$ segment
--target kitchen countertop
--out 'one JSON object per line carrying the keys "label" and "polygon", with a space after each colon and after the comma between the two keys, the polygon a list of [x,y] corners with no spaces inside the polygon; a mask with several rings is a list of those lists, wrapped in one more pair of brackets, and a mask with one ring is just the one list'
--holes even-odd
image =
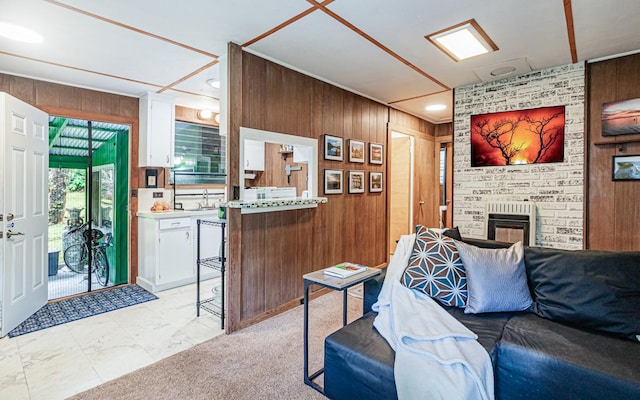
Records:
{"label": "kitchen countertop", "polygon": [[305,208],[314,208],[321,204],[327,203],[327,197],[313,197],[307,198],[297,197],[295,198],[272,199],[250,200],[236,200],[227,202],[226,205],[229,208],[240,208],[242,214],[256,213],[293,210]]}
{"label": "kitchen countertop", "polygon": [[218,209],[212,209],[210,210],[193,211],[179,210],[172,210],[152,212],[153,211],[138,211],[137,216],[141,218],[158,219],[188,217],[196,216],[215,215],[217,219]]}

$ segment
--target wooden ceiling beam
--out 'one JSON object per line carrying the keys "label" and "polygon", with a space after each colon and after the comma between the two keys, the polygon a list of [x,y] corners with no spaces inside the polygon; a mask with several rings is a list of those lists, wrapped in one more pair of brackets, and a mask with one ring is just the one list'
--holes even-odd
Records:
{"label": "wooden ceiling beam", "polygon": [[314,2],[312,7],[302,12],[280,24],[268,31],[248,41],[241,45],[243,47],[247,47],[267,37],[301,19],[308,15],[317,10],[322,6],[328,5],[335,0],[326,0],[320,4]]}
{"label": "wooden ceiling beam", "polygon": [[572,63],[576,63],[578,61],[576,45],[574,27],[574,22],[572,10],[572,4],[571,0],[563,0],[568,39]]}

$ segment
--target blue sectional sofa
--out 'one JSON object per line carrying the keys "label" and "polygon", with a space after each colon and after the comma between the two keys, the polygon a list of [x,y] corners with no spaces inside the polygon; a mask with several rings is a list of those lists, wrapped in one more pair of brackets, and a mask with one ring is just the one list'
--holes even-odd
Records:
{"label": "blue sectional sofa", "polygon": [[[528,311],[475,314],[465,314],[462,308],[444,307],[447,311],[476,334],[479,342],[489,353],[494,367],[495,399],[640,399],[640,336],[640,303],[640,252],[569,251],[534,247],[525,247],[525,261],[528,282],[534,304]],[[366,283],[364,290],[364,316],[326,338],[324,383],[326,396],[332,399],[397,399],[394,377],[394,351],[372,325],[376,315],[370,308],[376,301],[384,279],[383,275]],[[507,247],[504,243],[471,239],[463,239],[468,243],[481,247]]]}

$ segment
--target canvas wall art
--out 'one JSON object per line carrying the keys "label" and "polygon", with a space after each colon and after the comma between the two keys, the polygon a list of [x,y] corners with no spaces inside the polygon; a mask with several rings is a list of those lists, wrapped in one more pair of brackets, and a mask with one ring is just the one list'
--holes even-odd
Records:
{"label": "canvas wall art", "polygon": [[562,162],[564,158],[565,112],[565,106],[550,107],[475,115],[471,115],[471,167]]}
{"label": "canvas wall art", "polygon": [[602,119],[602,136],[611,136],[629,134],[636,134],[640,133],[640,98],[633,99],[604,103],[602,106],[601,121]]}

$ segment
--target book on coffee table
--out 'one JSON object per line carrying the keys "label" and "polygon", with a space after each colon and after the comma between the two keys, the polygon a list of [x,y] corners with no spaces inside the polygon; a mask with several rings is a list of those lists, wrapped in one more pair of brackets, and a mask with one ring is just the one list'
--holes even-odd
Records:
{"label": "book on coffee table", "polygon": [[337,277],[343,279],[357,274],[366,271],[368,268],[364,266],[346,262],[341,263],[324,269],[324,274],[330,276]]}

